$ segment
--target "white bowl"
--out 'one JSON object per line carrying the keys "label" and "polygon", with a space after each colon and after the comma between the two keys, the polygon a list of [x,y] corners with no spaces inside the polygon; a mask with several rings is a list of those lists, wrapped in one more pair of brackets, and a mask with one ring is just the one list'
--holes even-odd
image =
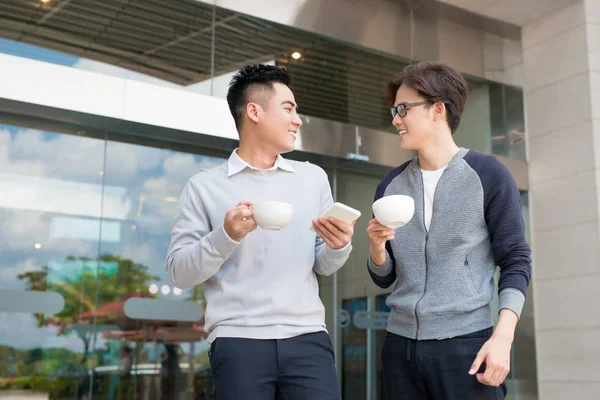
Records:
{"label": "white bowl", "polygon": [[415,204],[414,200],[412,197],[404,195],[391,195],[380,198],[373,204],[372,209],[376,219],[381,224],[390,228],[396,229],[404,226],[411,220],[414,214]]}
{"label": "white bowl", "polygon": [[272,201],[256,202],[252,204],[253,218],[257,225],[266,230],[278,231],[285,227],[290,221],[293,215],[293,205],[288,203]]}

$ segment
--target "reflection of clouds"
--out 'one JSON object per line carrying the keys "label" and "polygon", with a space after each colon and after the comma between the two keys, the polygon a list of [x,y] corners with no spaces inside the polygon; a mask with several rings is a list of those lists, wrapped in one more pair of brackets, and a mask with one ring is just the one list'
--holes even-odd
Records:
{"label": "reflection of clouds", "polygon": [[[167,248],[169,243],[172,219],[178,206],[173,200],[178,198],[187,180],[200,171],[224,163],[224,159],[112,141],[106,143],[106,171],[104,171],[104,141],[85,137],[0,125],[0,218],[3,222],[0,232],[0,264],[7,264],[8,259],[20,264],[4,268],[2,281],[15,283],[16,276],[35,266],[33,260],[44,266],[47,260],[63,258],[68,255],[96,258],[98,246],[100,209],[107,223],[103,226],[103,248],[115,247],[118,253],[149,266],[153,273],[162,277]],[[144,241],[141,245],[129,245],[131,238]],[[43,246],[38,251],[33,247],[38,242]]]}
{"label": "reflection of clouds", "polygon": [[[104,167],[104,140],[63,134],[43,132],[38,130],[21,128],[11,137],[7,129],[0,125],[0,172],[42,177],[53,177],[65,180],[82,180],[88,183],[102,184],[103,179],[101,174]],[[164,157],[164,150],[156,148],[109,142],[107,147],[106,158],[106,183],[110,185],[121,185],[126,184],[135,179],[139,172],[156,168]]]}
{"label": "reflection of clouds", "polygon": [[149,267],[149,273],[153,275],[158,275],[158,273],[165,269],[165,262],[166,254],[162,254],[157,247],[148,242],[145,242],[138,245],[132,244],[124,247],[119,253],[120,256],[130,259],[137,263],[143,264]]}
{"label": "reflection of clouds", "polygon": [[[12,136],[6,128],[0,131],[0,195],[0,206],[12,210],[34,210],[42,213],[23,213],[7,222],[5,228],[0,230],[0,238],[4,238],[10,248],[24,250],[38,242],[49,238],[49,221],[42,218],[45,213],[99,218],[101,206],[104,218],[116,220],[127,220],[146,226],[154,233],[169,233],[171,220],[176,210],[176,204],[170,200],[178,197],[187,179],[202,169],[217,165],[224,161],[216,158],[175,152],[125,143],[109,142],[107,146],[105,180],[100,174],[104,167],[104,142],[100,140],[63,134],[47,133],[38,130],[15,128]],[[89,232],[78,239],[89,239],[96,236],[96,223],[87,223]],[[74,248],[66,241],[67,245],[54,249],[81,251],[86,249]]]}
{"label": "reflection of clouds", "polygon": [[[218,158],[184,153],[179,153],[168,150],[146,147],[124,143],[109,142],[107,152],[107,172],[105,185],[123,185],[126,192],[123,206],[127,205],[128,216],[136,225],[150,229],[154,233],[170,233],[170,222],[176,211],[176,204],[172,200],[178,198],[185,184],[189,178],[204,168],[210,168],[220,164],[226,160]],[[121,160],[130,160],[124,162],[131,163],[135,162],[135,166],[138,170],[136,174],[127,174],[132,177],[126,181],[121,172]],[[117,218],[124,218],[124,215],[117,216],[107,208],[106,198],[104,204],[106,217]]]}
{"label": "reflection of clouds", "polygon": [[41,271],[41,266],[37,264],[34,258],[29,258],[10,266],[0,266],[0,284],[3,289],[16,289],[25,290],[26,286],[25,282],[18,279],[17,276],[26,272]]}
{"label": "reflection of clouds", "polygon": [[[0,229],[0,254],[4,251],[16,251],[28,253],[47,254],[67,254],[76,256],[81,255],[88,255],[93,247],[93,243],[74,240],[68,240],[61,238],[52,238],[50,235],[50,227],[51,219],[44,215],[36,212],[25,212],[10,210],[0,210],[0,220],[2,220],[2,225]],[[35,250],[34,245],[39,242],[43,247],[39,250]]]}
{"label": "reflection of clouds", "polygon": [[[63,238],[51,238],[50,233],[50,218],[38,213],[7,210],[0,210],[0,219],[2,223],[0,230],[0,286],[6,288],[25,289],[25,283],[16,277],[20,274],[32,271],[39,271],[53,259],[61,259],[69,255],[76,257],[88,257],[93,258],[97,256],[98,244],[97,240],[93,241],[71,240]],[[35,249],[35,244],[41,244],[41,249]]]}
{"label": "reflection of clouds", "polygon": [[[117,142],[106,143],[106,171],[104,171],[105,142],[100,139],[47,132],[27,128],[9,127],[0,124],[0,195],[11,197],[0,202],[0,287],[25,290],[25,283],[17,279],[17,275],[31,271],[38,271],[51,260],[62,260],[67,256],[96,258],[98,253],[97,222],[103,193],[103,216],[128,229],[129,234],[115,235],[121,241],[101,244],[103,249],[115,248],[113,252],[148,266],[150,274],[159,276],[159,283],[169,283],[164,264],[170,237],[171,222],[176,210],[176,203],[169,201],[171,197],[177,198],[188,179],[202,169],[213,167],[227,160]],[[0,344],[23,349],[40,348],[63,348],[79,352],[83,351],[83,342],[74,334],[56,336],[57,327],[37,327],[35,318],[30,314],[0,313]],[[96,347],[101,348],[106,343],[98,337]],[[140,196],[145,199],[138,217]],[[105,225],[103,231],[105,239],[109,231]],[[131,224],[137,225],[137,231],[131,231]],[[33,247],[36,243],[42,244],[38,251]]]}
{"label": "reflection of clouds", "polygon": [[164,157],[165,150],[157,148],[147,147],[116,142],[110,142],[107,144],[105,185],[109,185],[118,186],[122,185],[127,186],[133,184],[140,176],[140,172],[151,170],[159,166],[161,161]]}
{"label": "reflection of clouds", "polygon": [[171,177],[177,177],[181,178],[185,181],[192,176],[197,173],[202,169],[206,169],[214,167],[224,162],[224,160],[219,158],[186,154],[175,154],[167,158],[166,158],[163,164],[164,166],[165,175]]}
{"label": "reflection of clouds", "polygon": [[[102,194],[102,186],[98,184],[86,184],[78,181],[13,174],[5,174],[0,171],[0,207],[17,210],[29,210],[54,213],[95,217],[100,217]],[[106,187],[104,201],[110,204],[116,202],[112,197],[120,195],[112,187]],[[121,202],[117,197],[117,203]]]}
{"label": "reflection of clouds", "polygon": [[6,129],[0,130],[0,171],[24,175],[44,177],[52,177],[64,179],[84,180],[90,183],[100,183],[102,178],[99,174],[103,167],[104,157],[104,145],[102,140],[70,135],[44,134],[42,131],[24,128],[19,130],[12,137]]}
{"label": "reflection of clouds", "polygon": [[37,322],[34,316],[30,314],[20,313],[12,313],[2,312],[0,315],[0,345],[4,345],[23,350],[27,350],[35,348],[60,348],[70,350],[74,352],[83,353],[84,348],[83,341],[74,333],[63,336],[56,336],[58,328],[54,326],[37,327]]}
{"label": "reflection of clouds", "polygon": [[0,312],[0,317],[0,341],[0,345],[7,345],[22,350],[41,347],[47,334],[43,328],[37,328],[37,322],[32,314]]}
{"label": "reflection of clouds", "polygon": [[[164,175],[157,177],[153,177],[146,179],[143,183],[143,194],[149,208],[150,216],[158,217],[161,222],[164,226],[165,232],[170,232],[170,223],[175,214],[177,207],[177,203],[164,199],[168,198],[177,199],[188,179],[203,169],[214,167],[226,161],[220,158],[210,157],[188,154],[179,154],[175,153],[163,160],[163,165]],[[157,221],[150,220],[148,222],[154,225]]]}
{"label": "reflection of clouds", "polygon": [[39,160],[22,160],[18,163],[10,161],[10,147],[12,146],[11,137],[7,130],[0,130],[0,171],[14,173],[19,173],[24,175],[37,176],[42,176],[46,174],[46,170],[44,164]]}
{"label": "reflection of clouds", "polygon": [[[139,232],[143,232],[144,234],[156,236],[164,236],[166,241],[170,241],[171,227],[172,218],[175,216],[176,209],[176,205],[172,205],[175,203],[165,203],[169,206],[164,206],[165,210],[160,212],[158,211],[153,211],[147,215],[143,215],[135,221],[136,229]],[[157,199],[156,204],[160,203]]]}
{"label": "reflection of clouds", "polygon": [[172,197],[177,198],[182,189],[186,181],[175,181],[165,177],[158,178],[150,178],[144,182],[144,195],[147,200],[147,204],[152,214],[148,216],[150,217],[154,216],[160,218],[165,217],[174,216],[176,211],[177,203],[165,200],[165,197]]}
{"label": "reflection of clouds", "polygon": [[137,148],[136,152],[138,156],[139,161],[139,165],[142,170],[150,170],[156,168],[160,163],[165,156],[166,150],[158,148],[150,147],[138,146],[134,146]]}
{"label": "reflection of clouds", "polygon": [[166,176],[188,177],[193,174],[199,171],[200,165],[196,161],[195,157],[191,154],[175,154],[164,160],[163,166]]}

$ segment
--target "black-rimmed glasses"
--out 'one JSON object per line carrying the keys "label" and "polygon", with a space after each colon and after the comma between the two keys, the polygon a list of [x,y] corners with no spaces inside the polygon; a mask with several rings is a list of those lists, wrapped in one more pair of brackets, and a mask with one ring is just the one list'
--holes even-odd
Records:
{"label": "black-rimmed glasses", "polygon": [[393,118],[397,115],[401,116],[402,117],[406,116],[407,112],[408,109],[415,106],[420,105],[427,104],[431,104],[434,102],[430,101],[420,101],[422,102],[404,103],[398,104],[397,106],[393,107],[390,108],[390,111]]}

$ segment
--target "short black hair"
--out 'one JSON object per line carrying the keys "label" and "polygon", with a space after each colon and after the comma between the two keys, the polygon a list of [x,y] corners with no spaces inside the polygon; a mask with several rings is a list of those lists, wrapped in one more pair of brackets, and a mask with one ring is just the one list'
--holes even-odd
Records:
{"label": "short black hair", "polygon": [[403,71],[395,74],[387,83],[385,94],[386,102],[390,107],[394,105],[396,95],[399,88],[403,84],[416,90],[426,101],[437,102],[445,102],[447,111],[447,121],[453,135],[459,126],[464,107],[468,94],[468,84],[462,75],[457,71],[448,65],[441,63],[424,61],[405,67]]}
{"label": "short black hair", "polygon": [[256,93],[256,91],[261,91],[266,94],[273,91],[273,83],[277,82],[285,85],[289,87],[291,82],[291,78],[289,73],[286,69],[270,65],[259,64],[243,66],[234,76],[230,82],[227,97],[228,106],[239,132],[245,112],[246,106],[250,101],[251,95]]}

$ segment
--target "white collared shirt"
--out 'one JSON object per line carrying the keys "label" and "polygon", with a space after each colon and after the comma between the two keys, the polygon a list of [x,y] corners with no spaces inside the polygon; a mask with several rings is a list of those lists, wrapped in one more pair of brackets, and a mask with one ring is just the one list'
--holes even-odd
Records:
{"label": "white collared shirt", "polygon": [[261,172],[265,172],[274,171],[278,169],[278,168],[289,172],[295,172],[294,168],[290,164],[287,160],[286,160],[280,155],[278,155],[273,166],[265,170],[261,170],[249,164],[241,158],[238,154],[238,149],[236,148],[232,153],[228,161],[228,178],[240,172],[246,168],[254,171]]}

